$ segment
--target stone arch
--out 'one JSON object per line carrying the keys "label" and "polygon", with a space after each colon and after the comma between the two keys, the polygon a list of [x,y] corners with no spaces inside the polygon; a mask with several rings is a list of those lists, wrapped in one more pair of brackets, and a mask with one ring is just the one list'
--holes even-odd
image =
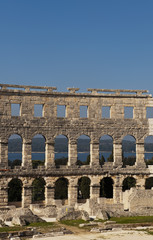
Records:
{"label": "stone arch", "polygon": [[100,197],[111,198],[113,198],[113,185],[114,183],[112,178],[110,177],[104,177],[100,182]]}
{"label": "stone arch", "polygon": [[33,136],[32,141],[32,147],[31,145],[32,149],[31,156],[33,168],[37,168],[40,165],[44,165],[45,163],[45,150],[46,138],[41,134],[37,134]]}
{"label": "stone arch", "polygon": [[8,204],[13,205],[15,205],[17,207],[21,207],[22,197],[22,187],[23,185],[21,180],[17,178],[13,178],[13,179],[9,181],[8,186]]}
{"label": "stone arch", "polygon": [[37,202],[41,201],[41,202],[45,200],[45,187],[46,183],[44,179],[40,177],[41,178],[35,178],[32,183],[32,202],[35,203],[33,202]]}
{"label": "stone arch", "polygon": [[153,135],[151,135],[147,136],[144,140],[144,158],[147,166],[149,165],[153,165]]}
{"label": "stone arch", "polygon": [[122,190],[123,192],[127,190],[130,190],[130,188],[135,187],[136,187],[136,179],[133,177],[126,177],[123,181],[122,186]]}
{"label": "stone arch", "polygon": [[64,199],[68,199],[68,185],[69,183],[67,178],[62,177],[62,178],[57,179],[55,183],[55,193],[54,197],[55,199],[59,199],[63,200]]}
{"label": "stone arch", "polygon": [[136,140],[134,136],[130,135],[126,135],[122,140],[122,155],[123,167],[127,166],[128,165],[132,166],[135,165],[136,159]]}
{"label": "stone arch", "polygon": [[85,134],[81,135],[80,135],[77,140],[77,165],[89,165],[90,163],[90,142],[91,140],[89,136],[87,135],[83,135]]}
{"label": "stone arch", "polygon": [[91,181],[89,177],[84,176],[84,177],[79,178],[78,181],[78,199],[89,199],[90,197],[90,187]]}
{"label": "stone arch", "polygon": [[146,178],[145,183],[145,189],[152,189],[153,187],[153,177],[148,177],[150,178]]}
{"label": "stone arch", "polygon": [[113,139],[111,135],[106,135],[106,134],[102,136],[99,139],[99,157],[100,165],[102,165],[106,162],[113,162],[114,157],[113,156]]}
{"label": "stone arch", "polygon": [[16,166],[21,166],[22,164],[22,145],[23,143],[21,135],[14,133],[16,134],[11,134],[8,139],[8,165],[12,168],[14,168]]}
{"label": "stone arch", "polygon": [[55,154],[55,164],[56,166],[63,165],[67,165],[68,159],[68,137],[65,135],[60,134],[62,135],[57,135],[55,138],[54,150]]}

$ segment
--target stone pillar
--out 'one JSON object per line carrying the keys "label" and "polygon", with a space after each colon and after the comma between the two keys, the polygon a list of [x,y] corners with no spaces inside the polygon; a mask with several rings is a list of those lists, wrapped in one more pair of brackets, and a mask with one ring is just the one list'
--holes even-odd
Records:
{"label": "stone pillar", "polygon": [[99,198],[100,196],[100,184],[94,184],[90,186],[90,199],[95,198]]}
{"label": "stone pillar", "polygon": [[48,142],[50,141],[46,142],[45,151],[45,164],[46,168],[55,166],[55,162],[54,157],[55,157],[54,148],[54,141],[52,141]]}
{"label": "stone pillar", "polygon": [[45,187],[45,206],[55,205],[53,204],[55,204],[54,195],[55,189],[55,185],[51,184],[47,184]]}
{"label": "stone pillar", "polygon": [[68,149],[68,166],[72,166],[76,165],[77,161],[77,142],[75,141],[69,140]]}
{"label": "stone pillar", "polygon": [[71,206],[75,206],[76,202],[77,204],[78,190],[78,186],[71,183],[70,183],[68,187],[68,205]]}
{"label": "stone pillar", "polygon": [[2,142],[1,140],[0,145],[0,168],[7,168],[8,166],[8,142]]}
{"label": "stone pillar", "polygon": [[144,159],[144,143],[136,143],[136,164],[135,165],[139,167],[143,167],[142,168],[146,167],[146,165]]}
{"label": "stone pillar", "polygon": [[32,167],[32,159],[31,155],[32,151],[32,145],[31,147],[32,143],[31,140],[27,141],[29,140],[25,140],[23,141],[22,154],[22,166],[27,168]]}
{"label": "stone pillar", "polygon": [[116,179],[114,180],[113,191],[113,197],[114,203],[121,203],[122,189],[122,183],[120,183],[120,179],[119,176],[116,176]]}
{"label": "stone pillar", "polygon": [[7,206],[8,204],[8,187],[2,186],[1,185],[0,192],[0,207]]}
{"label": "stone pillar", "polygon": [[99,142],[91,142],[90,145],[90,166],[99,166],[100,165],[99,162]]}
{"label": "stone pillar", "polygon": [[123,164],[122,159],[122,143],[113,143],[113,151],[114,165],[116,167],[122,167]]}
{"label": "stone pillar", "polygon": [[23,186],[22,191],[22,207],[24,208],[29,207],[32,202],[32,186]]}
{"label": "stone pillar", "polygon": [[122,187],[123,186],[120,186],[114,185],[113,190],[113,195],[114,203],[120,203],[121,201]]}

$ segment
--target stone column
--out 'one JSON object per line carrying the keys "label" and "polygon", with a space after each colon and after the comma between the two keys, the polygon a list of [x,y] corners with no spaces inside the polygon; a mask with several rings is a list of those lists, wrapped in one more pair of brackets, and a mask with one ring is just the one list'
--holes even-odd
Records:
{"label": "stone column", "polygon": [[119,186],[115,185],[117,186],[114,185],[113,190],[113,195],[114,203],[120,203],[121,201],[122,187],[123,186]]}
{"label": "stone column", "polygon": [[1,185],[0,192],[0,207],[7,206],[8,204],[8,187],[2,186]]}
{"label": "stone column", "polygon": [[45,151],[45,164],[46,168],[55,166],[55,162],[54,157],[55,157],[54,148],[54,141],[48,141],[46,142]]}
{"label": "stone column", "polygon": [[113,143],[113,150],[114,164],[115,167],[122,167],[123,164],[122,159],[122,143]]}
{"label": "stone column", "polygon": [[74,184],[75,183],[70,183],[68,187],[68,205],[71,206],[75,206],[76,202],[77,204],[78,189],[78,185]]}
{"label": "stone column", "polygon": [[138,178],[136,181],[136,188],[138,189],[145,190],[145,180],[146,182],[145,178]]}
{"label": "stone column", "polygon": [[146,167],[146,165],[144,159],[144,143],[136,143],[136,164],[135,165],[139,167],[143,167],[142,168]]}
{"label": "stone column", "polygon": [[2,142],[1,140],[0,145],[0,168],[7,168],[8,166],[8,142]]}
{"label": "stone column", "polygon": [[22,166],[28,168],[30,167],[31,169],[32,165],[32,159],[31,155],[32,151],[32,145],[31,147],[32,143],[31,140],[25,140],[23,141],[22,154]]}
{"label": "stone column", "polygon": [[120,203],[121,203],[122,188],[122,183],[120,183],[120,177],[119,179],[118,175],[114,181],[113,190],[113,197],[114,203],[117,203],[115,204]]}
{"label": "stone column", "polygon": [[32,202],[32,186],[23,186],[22,191],[22,207],[24,208],[29,207]]}
{"label": "stone column", "polygon": [[99,162],[99,142],[91,142],[90,145],[90,166],[99,166],[100,165]]}
{"label": "stone column", "polygon": [[73,140],[69,140],[68,149],[68,166],[75,166],[77,162],[77,142]]}
{"label": "stone column", "polygon": [[55,205],[53,204],[55,204],[54,195],[55,189],[55,185],[53,184],[47,184],[45,187],[45,206]]}
{"label": "stone column", "polygon": [[94,184],[90,186],[90,199],[95,198],[99,198],[100,196],[100,184]]}

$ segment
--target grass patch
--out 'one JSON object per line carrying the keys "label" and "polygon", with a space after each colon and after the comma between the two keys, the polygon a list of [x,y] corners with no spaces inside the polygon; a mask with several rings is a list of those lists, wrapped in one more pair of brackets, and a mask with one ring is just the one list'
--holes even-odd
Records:
{"label": "grass patch", "polygon": [[53,227],[56,225],[52,222],[35,222],[30,224],[27,226],[32,227],[44,227],[42,228],[46,227],[48,228],[49,227]]}
{"label": "grass patch", "polygon": [[21,231],[26,230],[26,227],[19,226],[15,226],[13,227],[2,227],[0,228],[0,232],[8,232]]}
{"label": "grass patch", "polygon": [[120,217],[118,218],[114,217],[110,218],[111,221],[115,221],[120,224],[135,223],[153,223],[153,216],[136,216],[134,217]]}
{"label": "grass patch", "polygon": [[74,226],[79,227],[79,224],[85,223],[89,223],[89,221],[81,220],[83,219],[80,219],[76,220],[64,220],[60,221],[60,223],[66,225],[70,226]]}

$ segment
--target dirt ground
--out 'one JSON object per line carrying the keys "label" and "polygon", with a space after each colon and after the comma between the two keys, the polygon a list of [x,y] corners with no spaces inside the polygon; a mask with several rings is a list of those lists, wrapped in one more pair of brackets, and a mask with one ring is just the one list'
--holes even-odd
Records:
{"label": "dirt ground", "polygon": [[140,231],[116,231],[116,232],[98,233],[87,233],[75,234],[59,236],[51,237],[34,238],[32,239],[39,240],[101,240],[105,239],[112,240],[153,240],[153,235],[148,235],[147,233]]}

